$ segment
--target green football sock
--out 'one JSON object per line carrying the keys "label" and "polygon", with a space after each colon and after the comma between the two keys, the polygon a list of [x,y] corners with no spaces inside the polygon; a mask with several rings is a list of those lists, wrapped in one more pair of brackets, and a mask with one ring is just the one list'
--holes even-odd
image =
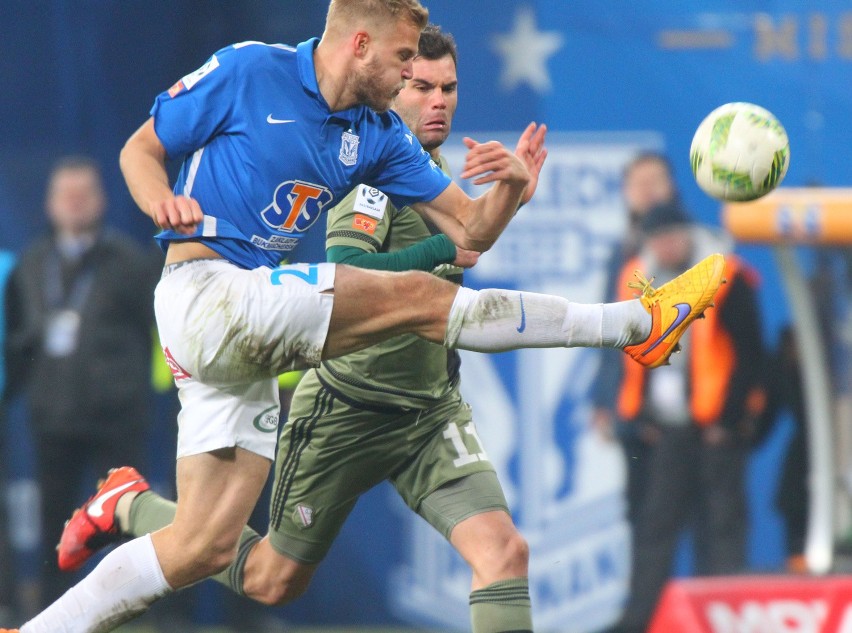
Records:
{"label": "green football sock", "polygon": [[470,595],[472,633],[533,633],[528,577],[520,577],[493,583],[482,589],[473,591]]}
{"label": "green football sock", "polygon": [[[142,536],[160,529],[168,525],[173,521],[176,511],[176,503],[162,497],[151,491],[147,491],[140,494],[134,499],[130,509],[129,519],[129,527],[125,532],[132,536]],[[261,539],[261,535],[246,525],[241,534],[236,558],[230,566],[211,578],[238,594],[243,596],[243,574],[246,560],[254,544]]]}

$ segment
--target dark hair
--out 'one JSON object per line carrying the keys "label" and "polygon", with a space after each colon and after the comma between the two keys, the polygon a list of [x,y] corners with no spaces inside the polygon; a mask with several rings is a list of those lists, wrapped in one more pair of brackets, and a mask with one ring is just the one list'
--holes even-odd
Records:
{"label": "dark hair", "polygon": [[454,65],[457,65],[457,48],[455,40],[451,34],[443,32],[440,26],[429,23],[422,32],[420,37],[417,56],[422,57],[428,60],[435,60],[440,59],[447,55],[451,55]]}
{"label": "dark hair", "polygon": [[61,171],[70,171],[85,170],[94,172],[99,179],[101,176],[101,167],[95,159],[81,154],[73,154],[69,156],[64,156],[56,160],[50,170],[50,177],[52,177]]}
{"label": "dark hair", "polygon": [[647,163],[656,163],[662,165],[670,177],[674,180],[674,168],[669,158],[665,155],[656,151],[642,151],[635,156],[626,164],[622,173],[622,178],[626,179],[637,166]]}
{"label": "dark hair", "polygon": [[640,221],[640,225],[642,232],[646,235],[651,235],[676,228],[680,228],[689,225],[694,222],[678,198],[652,206]]}
{"label": "dark hair", "polygon": [[85,155],[68,155],[60,158],[55,161],[50,171],[49,180],[52,180],[59,173],[65,171],[91,171],[99,182],[103,179],[100,164],[94,159]]}

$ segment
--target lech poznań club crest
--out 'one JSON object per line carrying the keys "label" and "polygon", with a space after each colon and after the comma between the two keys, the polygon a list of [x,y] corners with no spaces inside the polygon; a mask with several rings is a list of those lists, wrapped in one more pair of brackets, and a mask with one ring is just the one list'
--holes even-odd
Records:
{"label": "lech pozna\u0144 club crest", "polygon": [[349,131],[344,131],[341,140],[341,146],[339,156],[339,160],[345,165],[352,166],[357,162],[358,154],[359,136]]}

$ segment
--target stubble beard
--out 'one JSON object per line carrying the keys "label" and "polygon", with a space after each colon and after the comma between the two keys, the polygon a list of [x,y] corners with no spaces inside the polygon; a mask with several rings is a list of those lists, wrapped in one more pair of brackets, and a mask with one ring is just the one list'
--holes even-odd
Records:
{"label": "stubble beard", "polygon": [[396,86],[396,90],[392,93],[388,87],[381,84],[378,79],[380,68],[379,63],[370,63],[362,70],[357,72],[353,79],[354,85],[354,92],[357,102],[366,106],[380,114],[389,111],[400,86]]}

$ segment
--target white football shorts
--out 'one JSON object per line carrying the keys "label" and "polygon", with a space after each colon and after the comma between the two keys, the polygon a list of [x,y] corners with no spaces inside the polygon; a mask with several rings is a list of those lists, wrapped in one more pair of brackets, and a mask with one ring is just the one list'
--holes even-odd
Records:
{"label": "white football shorts", "polygon": [[163,276],[155,291],[155,310],[161,345],[179,390],[181,409],[178,419],[178,457],[238,446],[270,459],[274,459],[279,411],[277,377],[280,373],[319,365],[331,318],[335,269],[335,264],[296,264],[273,269],[266,267],[246,271],[220,259],[204,259],[181,263]]}

